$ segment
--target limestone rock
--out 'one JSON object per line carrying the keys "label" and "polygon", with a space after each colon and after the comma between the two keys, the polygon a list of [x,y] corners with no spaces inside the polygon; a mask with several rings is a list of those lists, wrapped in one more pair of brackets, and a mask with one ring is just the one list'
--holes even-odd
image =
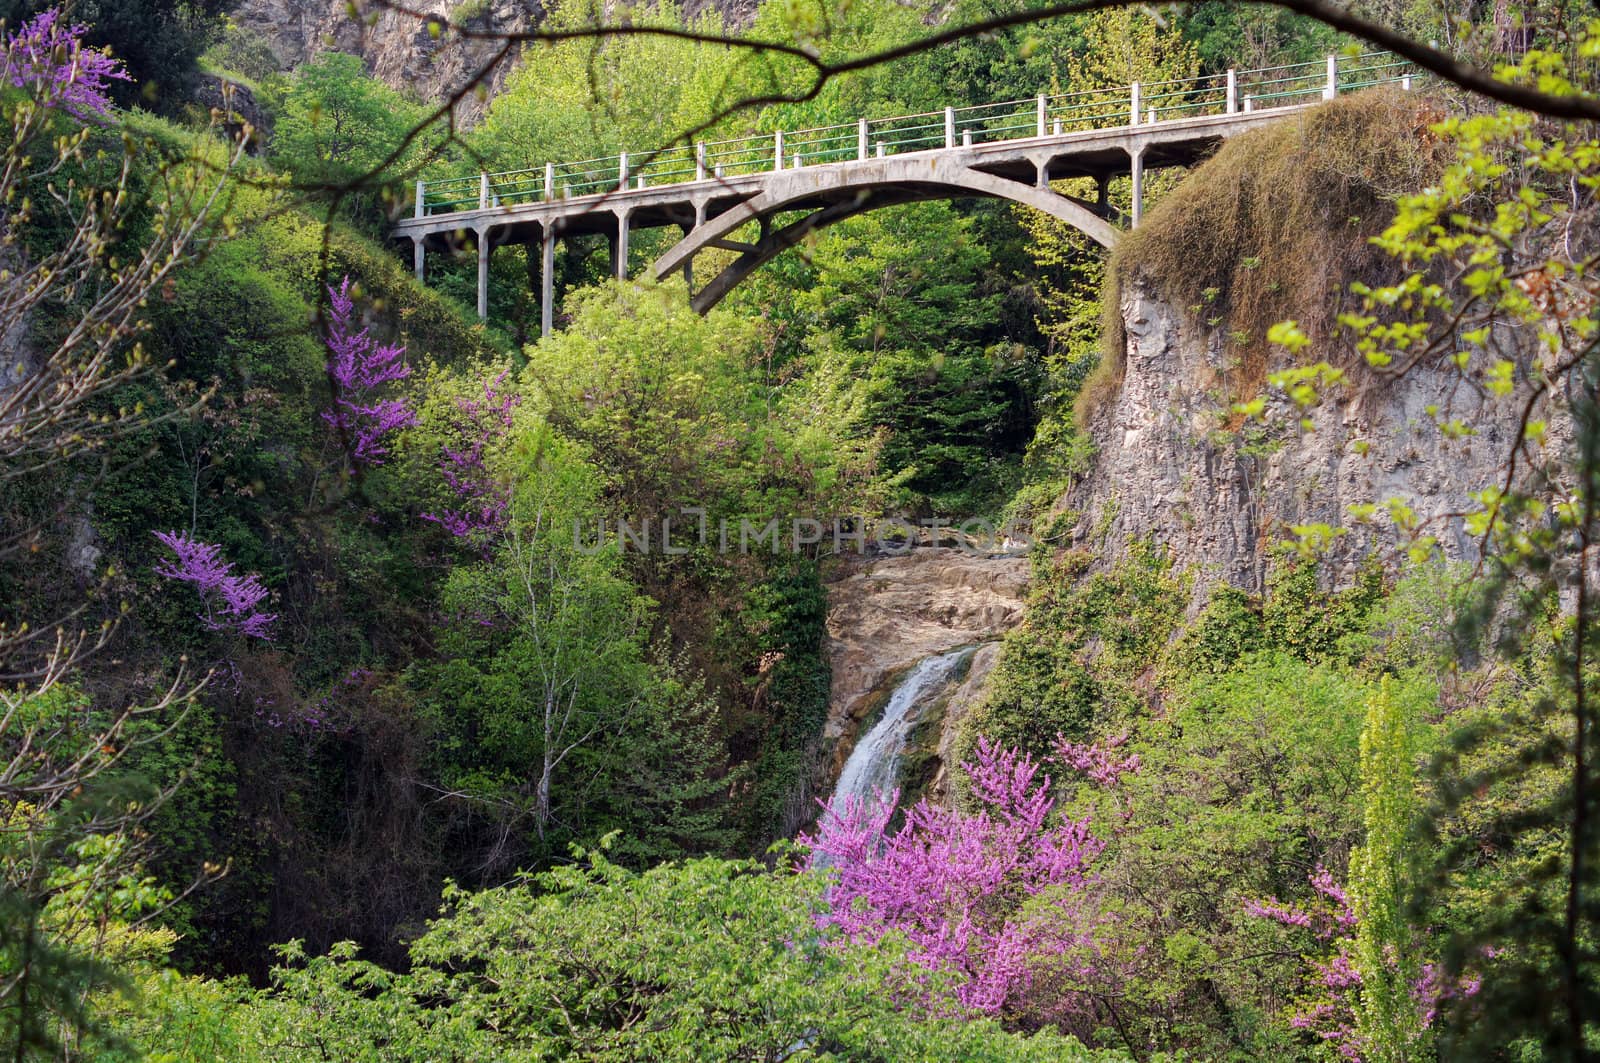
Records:
{"label": "limestone rock", "polygon": [[[962,646],[992,642],[1021,619],[1029,569],[1025,556],[994,557],[955,548],[920,546],[898,556],[879,556],[845,561],[829,583],[828,654],[832,670],[829,715],[822,738],[831,753],[826,770],[829,783],[836,776],[864,718],[889,694],[905,671],[920,660]],[[972,706],[999,648],[984,646],[977,652],[961,686],[951,694],[945,710],[947,718]],[[950,740],[940,740],[941,752],[947,752]]]}
{"label": "limestone rock", "polygon": [[[1474,559],[1477,547],[1455,514],[1468,503],[1468,492],[1494,482],[1514,435],[1520,405],[1464,385],[1457,374],[1418,368],[1402,379],[1339,393],[1310,412],[1313,431],[1298,429],[1296,413],[1280,401],[1265,431],[1241,425],[1220,385],[1229,353],[1224,336],[1135,282],[1125,288],[1120,301],[1126,334],[1126,364],[1121,386],[1090,419],[1096,452],[1089,472],[1061,503],[1081,515],[1073,534],[1107,565],[1137,539],[1151,539],[1169,548],[1178,567],[1194,570],[1196,605],[1220,581],[1257,593],[1263,588],[1272,541],[1289,536],[1291,526],[1318,523],[1350,528],[1334,545],[1330,555],[1337,578],[1346,582],[1374,549],[1394,545],[1392,530],[1351,525],[1350,505],[1400,497],[1426,521],[1449,559]],[[1478,427],[1477,435],[1446,441],[1426,411],[1434,405]]]}

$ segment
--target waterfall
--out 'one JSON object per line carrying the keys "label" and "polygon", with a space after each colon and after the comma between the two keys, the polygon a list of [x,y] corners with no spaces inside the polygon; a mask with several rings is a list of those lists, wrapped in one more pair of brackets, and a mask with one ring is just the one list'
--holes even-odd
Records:
{"label": "waterfall", "polygon": [[893,692],[879,721],[858,740],[840,774],[833,796],[835,804],[852,794],[865,803],[873,802],[875,788],[887,794],[897,785],[900,766],[908,738],[930,696],[939,693],[975,652],[976,647],[966,646],[919,661],[905,676]]}

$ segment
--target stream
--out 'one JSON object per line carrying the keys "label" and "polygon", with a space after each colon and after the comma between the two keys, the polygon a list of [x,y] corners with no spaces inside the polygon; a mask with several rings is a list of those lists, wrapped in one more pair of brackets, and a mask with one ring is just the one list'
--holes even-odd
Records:
{"label": "stream", "polygon": [[866,806],[875,802],[877,793],[890,794],[897,784],[901,764],[909,737],[930,700],[945,688],[977,650],[975,646],[965,646],[934,656],[925,658],[915,664],[894,689],[877,723],[857,741],[842,769],[833,794],[835,806],[852,794]]}

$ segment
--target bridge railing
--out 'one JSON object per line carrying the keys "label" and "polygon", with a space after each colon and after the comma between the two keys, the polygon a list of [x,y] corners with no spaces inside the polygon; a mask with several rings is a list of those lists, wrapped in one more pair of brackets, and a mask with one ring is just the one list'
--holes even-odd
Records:
{"label": "bridge railing", "polygon": [[1410,85],[1422,76],[1412,64],[1387,53],[1361,53],[1260,69],[1135,84],[1121,89],[1087,90],[832,125],[699,142],[630,156],[624,153],[530,169],[417,182],[416,217],[552,199],[588,196],[629,188],[665,185],[932,150],[1094,130],[1139,126],[1186,118],[1239,113],[1300,104],[1382,84]]}

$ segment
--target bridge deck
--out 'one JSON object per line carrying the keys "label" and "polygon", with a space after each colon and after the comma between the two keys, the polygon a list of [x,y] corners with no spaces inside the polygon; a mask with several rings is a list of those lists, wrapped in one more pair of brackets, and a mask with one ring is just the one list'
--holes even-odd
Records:
{"label": "bridge deck", "polygon": [[[867,209],[919,199],[987,196],[1012,199],[1058,216],[1106,245],[1116,237],[1104,191],[1111,177],[1127,173],[1133,180],[1131,223],[1141,214],[1144,170],[1195,164],[1231,134],[1284,118],[1344,92],[1385,84],[1411,85],[1419,75],[1407,64],[1384,54],[1365,55],[1130,87],[1123,93],[1091,91],[888,118],[673,147],[504,173],[417,183],[413,216],[395,223],[393,239],[412,241],[417,278],[423,280],[426,251],[477,245],[479,271],[478,315],[487,316],[488,259],[493,247],[513,243],[540,244],[544,331],[552,326],[553,243],[558,237],[601,233],[611,239],[616,275],[628,274],[628,233],[635,229],[678,226],[685,236],[651,267],[656,276],[691,267],[696,252],[713,246],[743,253],[694,299],[705,310],[742,278],[808,232]],[[1100,203],[1086,204],[1051,191],[1050,181],[1089,177],[1100,184]],[[755,244],[733,239],[745,222],[761,223]],[[773,222],[797,215],[802,219],[772,232]]]}
{"label": "bridge deck", "polygon": [[[1128,172],[1130,155],[1142,148],[1145,169],[1191,165],[1210,154],[1225,136],[1286,117],[1313,104],[1297,103],[1275,108],[1166,121],[1140,127],[1080,131],[952,148],[935,148],[881,158],[873,157],[802,167],[818,187],[815,198],[795,202],[793,210],[822,207],[836,201],[829,193],[847,173],[890,167],[902,175],[906,164],[937,158],[958,160],[973,169],[1032,184],[1042,164],[1050,181],[1076,177],[1102,178]],[[496,243],[532,242],[540,237],[543,225],[559,221],[562,234],[615,234],[618,214],[626,212],[631,229],[695,225],[757,195],[765,186],[772,172],[705,178],[655,187],[618,189],[567,198],[503,204],[402,219],[393,229],[395,239],[427,240],[430,247],[445,248],[461,230],[494,230]]]}

